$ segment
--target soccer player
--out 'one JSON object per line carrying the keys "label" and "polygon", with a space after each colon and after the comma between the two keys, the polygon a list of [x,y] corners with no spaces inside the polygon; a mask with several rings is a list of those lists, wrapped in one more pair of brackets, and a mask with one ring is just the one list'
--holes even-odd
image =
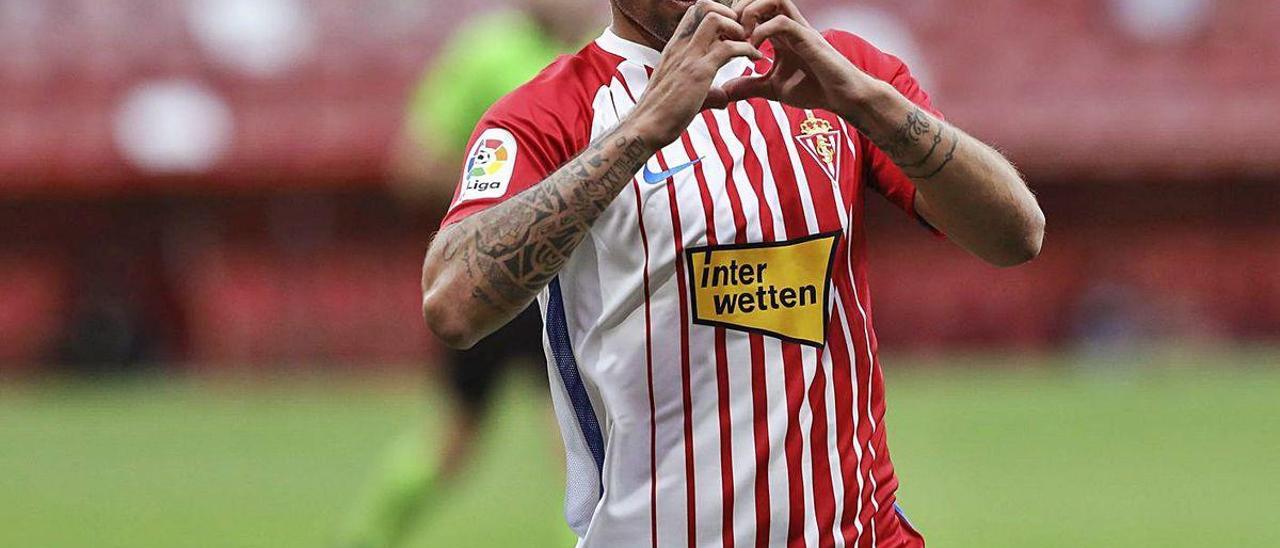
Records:
{"label": "soccer player", "polygon": [[552,393],[567,451],[566,517],[584,546],[921,546],[923,541],[897,509],[895,476],[886,445],[884,394],[866,279],[863,190],[872,189],[978,257],[1000,266],[1020,264],[1039,254],[1044,217],[1018,172],[999,153],[944,121],[904,64],[849,33],[813,30],[790,0],[741,0],[730,8],[707,0],[612,0],[612,26],[576,55],[563,57],[491,108],[475,130],[455,201],[425,258],[423,308],[429,328],[455,347],[468,347],[537,298],[544,320]]}
{"label": "soccer player", "polygon": [[[397,145],[393,162],[394,177],[404,197],[427,199],[453,191],[456,181],[453,176],[467,146],[471,131],[489,106],[516,87],[530,79],[558,55],[587,41],[577,20],[565,17],[566,13],[582,14],[584,0],[519,0],[516,10],[504,10],[481,15],[456,32],[428,71],[411,102],[401,141]],[[385,451],[365,493],[355,501],[338,534],[337,545],[346,548],[383,548],[400,544],[416,519],[444,496],[471,460],[497,384],[514,362],[541,363],[540,317],[535,307],[530,307],[504,328],[490,335],[483,345],[471,350],[446,353],[442,368],[453,408],[445,422],[445,434],[438,439],[429,438],[421,427],[400,435]]]}

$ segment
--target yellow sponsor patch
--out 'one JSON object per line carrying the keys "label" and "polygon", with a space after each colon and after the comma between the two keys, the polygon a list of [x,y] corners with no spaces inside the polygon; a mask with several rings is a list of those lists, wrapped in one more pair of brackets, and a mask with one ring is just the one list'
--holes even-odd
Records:
{"label": "yellow sponsor patch", "polygon": [[784,242],[728,245],[690,248],[686,250],[694,324],[716,326],[769,335],[791,341],[821,347],[825,342],[829,311],[827,306],[832,264],[840,232],[831,232]]}

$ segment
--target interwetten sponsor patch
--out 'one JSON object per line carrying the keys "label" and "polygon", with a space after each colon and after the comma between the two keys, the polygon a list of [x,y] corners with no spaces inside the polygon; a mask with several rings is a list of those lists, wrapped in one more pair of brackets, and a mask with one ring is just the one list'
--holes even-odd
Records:
{"label": "interwetten sponsor patch", "polygon": [[693,319],[694,323],[774,336],[785,340],[821,347],[825,342],[829,311],[827,304],[833,260],[840,232],[830,232],[784,242],[695,247],[686,250]]}

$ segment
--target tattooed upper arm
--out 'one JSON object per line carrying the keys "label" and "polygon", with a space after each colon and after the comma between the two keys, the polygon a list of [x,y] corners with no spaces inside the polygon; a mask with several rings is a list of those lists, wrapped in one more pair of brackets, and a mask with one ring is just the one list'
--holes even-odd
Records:
{"label": "tattooed upper arm", "polygon": [[615,131],[598,139],[579,155],[541,182],[505,201],[473,215],[442,231],[437,237],[438,259],[449,263],[470,285],[470,296],[489,306],[511,311],[526,306],[563,267],[595,221],[648,157],[649,149],[641,138],[618,135]]}

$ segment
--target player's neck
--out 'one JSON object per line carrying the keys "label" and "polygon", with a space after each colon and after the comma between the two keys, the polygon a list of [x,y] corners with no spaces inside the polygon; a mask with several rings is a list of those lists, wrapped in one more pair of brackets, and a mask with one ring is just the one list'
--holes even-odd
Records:
{"label": "player's neck", "polygon": [[665,46],[665,41],[653,35],[624,13],[614,6],[612,10],[611,30],[620,38],[646,46],[660,52]]}

